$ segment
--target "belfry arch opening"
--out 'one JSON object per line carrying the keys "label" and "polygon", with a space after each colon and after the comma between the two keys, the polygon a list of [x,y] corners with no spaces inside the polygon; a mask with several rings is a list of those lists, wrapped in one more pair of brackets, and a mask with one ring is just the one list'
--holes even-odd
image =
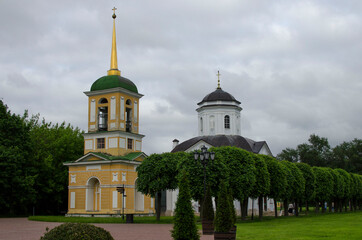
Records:
{"label": "belfry arch opening", "polygon": [[93,177],[88,180],[88,182],[86,192],[86,211],[98,211],[100,210],[101,198],[101,193],[100,182],[97,178]]}
{"label": "belfry arch opening", "polygon": [[98,111],[98,130],[101,131],[107,131],[108,129],[108,100],[105,98],[101,98],[98,103],[99,104]]}
{"label": "belfry arch opening", "polygon": [[126,104],[126,132],[132,132],[132,101],[129,99],[127,99]]}

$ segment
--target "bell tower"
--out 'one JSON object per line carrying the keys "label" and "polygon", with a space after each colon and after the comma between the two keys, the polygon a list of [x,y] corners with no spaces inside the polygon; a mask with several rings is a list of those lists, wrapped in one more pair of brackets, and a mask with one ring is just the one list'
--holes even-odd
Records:
{"label": "bell tower", "polygon": [[139,109],[140,99],[143,95],[139,93],[135,84],[130,80],[121,76],[121,72],[118,68],[117,57],[116,34],[115,20],[116,20],[115,8],[113,8],[113,26],[112,41],[110,69],[107,71],[107,75],[100,78],[93,83],[89,91],[84,92],[88,97],[88,133],[84,133],[84,154],[91,152],[100,152],[115,156],[122,156],[134,152],[142,152],[142,139],[144,135],[139,134]]}

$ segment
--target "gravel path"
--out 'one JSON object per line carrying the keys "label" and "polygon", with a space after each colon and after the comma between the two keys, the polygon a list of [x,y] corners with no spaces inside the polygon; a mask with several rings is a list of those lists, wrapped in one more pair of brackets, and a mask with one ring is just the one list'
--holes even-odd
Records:
{"label": "gravel path", "polygon": [[[170,230],[172,229],[172,224],[93,224],[109,231],[115,240],[171,240]],[[46,226],[51,229],[61,224],[62,223],[29,221],[27,218],[0,218],[0,240],[39,240],[46,230]],[[210,240],[214,239],[212,235],[201,235],[201,240]]]}

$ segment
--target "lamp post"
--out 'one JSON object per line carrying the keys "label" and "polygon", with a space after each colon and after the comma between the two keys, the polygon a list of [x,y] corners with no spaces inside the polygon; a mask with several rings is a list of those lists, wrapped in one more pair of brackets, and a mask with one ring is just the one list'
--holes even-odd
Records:
{"label": "lamp post", "polygon": [[206,167],[209,161],[209,158],[212,162],[213,161],[215,157],[215,153],[213,152],[208,152],[206,147],[204,146],[201,147],[201,151],[199,154],[199,152],[195,150],[194,153],[194,157],[195,161],[201,160],[200,161],[203,166],[204,174],[204,197],[205,199],[206,191]]}
{"label": "lamp post", "polygon": [[124,205],[125,197],[127,197],[125,193],[125,190],[124,183],[122,187],[117,187],[117,191],[122,194],[122,220],[124,220]]}

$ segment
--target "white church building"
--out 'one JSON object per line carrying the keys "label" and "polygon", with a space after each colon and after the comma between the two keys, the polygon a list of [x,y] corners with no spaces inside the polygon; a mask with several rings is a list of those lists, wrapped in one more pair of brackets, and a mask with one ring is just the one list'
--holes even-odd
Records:
{"label": "white church building", "polygon": [[[244,149],[250,152],[257,154],[272,155],[266,141],[257,141],[241,136],[240,115],[242,109],[240,106],[240,101],[236,100],[231,94],[221,89],[220,85],[219,72],[218,75],[218,86],[216,90],[205,96],[202,101],[198,103],[198,107],[196,110],[198,113],[198,136],[187,140],[181,143],[177,139],[173,140],[173,148],[171,152],[180,152],[178,151],[190,152],[198,150],[203,146],[208,147],[233,146]],[[166,215],[173,215],[178,194],[178,190],[173,191],[166,191],[166,195],[164,213]],[[249,215],[252,211],[252,206],[254,206],[254,214],[258,214],[258,203],[257,199],[249,199],[248,208]],[[268,212],[270,211],[274,211],[274,204],[273,199],[264,199],[264,210]],[[234,205],[238,213],[240,214],[240,203],[235,200]],[[199,210],[197,202],[192,203],[196,212]]]}

